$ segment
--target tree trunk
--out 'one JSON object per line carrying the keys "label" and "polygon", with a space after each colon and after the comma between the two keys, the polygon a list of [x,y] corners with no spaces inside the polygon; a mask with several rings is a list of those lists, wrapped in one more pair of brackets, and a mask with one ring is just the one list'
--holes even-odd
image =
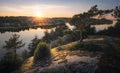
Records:
{"label": "tree trunk", "polygon": [[14,60],[16,60],[16,49],[14,47]]}
{"label": "tree trunk", "polygon": [[83,40],[83,28],[81,24],[80,26],[80,42],[84,41]]}
{"label": "tree trunk", "polygon": [[80,31],[80,42],[84,41],[83,40],[83,34],[81,29]]}

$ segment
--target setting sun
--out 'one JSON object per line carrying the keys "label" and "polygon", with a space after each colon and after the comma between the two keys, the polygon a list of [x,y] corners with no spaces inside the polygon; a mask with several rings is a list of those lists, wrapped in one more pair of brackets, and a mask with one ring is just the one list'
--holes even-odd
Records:
{"label": "setting sun", "polygon": [[41,18],[39,17],[43,17],[43,13],[39,10],[37,10],[36,9],[35,16]]}

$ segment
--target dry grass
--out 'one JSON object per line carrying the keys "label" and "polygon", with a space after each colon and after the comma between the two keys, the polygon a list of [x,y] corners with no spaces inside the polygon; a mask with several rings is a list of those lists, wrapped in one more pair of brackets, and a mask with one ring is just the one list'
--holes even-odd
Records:
{"label": "dry grass", "polygon": [[27,59],[21,67],[21,71],[25,71],[31,68],[32,68],[34,57],[29,57],[31,58]]}

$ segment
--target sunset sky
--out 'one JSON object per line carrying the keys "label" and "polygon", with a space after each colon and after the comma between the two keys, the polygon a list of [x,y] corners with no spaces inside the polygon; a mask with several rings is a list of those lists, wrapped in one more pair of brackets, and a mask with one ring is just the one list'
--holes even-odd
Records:
{"label": "sunset sky", "polygon": [[115,6],[120,5],[120,0],[0,0],[0,16],[32,16],[47,17],[71,17],[75,14],[81,13],[88,10],[89,8],[90,10],[90,7],[96,4],[98,5],[98,8],[103,9],[108,9],[115,8]]}

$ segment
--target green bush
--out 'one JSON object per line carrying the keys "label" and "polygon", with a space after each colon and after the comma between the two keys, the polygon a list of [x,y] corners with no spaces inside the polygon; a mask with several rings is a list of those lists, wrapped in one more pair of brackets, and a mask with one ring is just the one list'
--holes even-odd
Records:
{"label": "green bush", "polygon": [[84,44],[84,46],[83,50],[90,51],[101,51],[102,48],[98,45],[93,43],[86,43],[88,44]]}
{"label": "green bush", "polygon": [[79,43],[72,45],[67,48],[72,51],[73,50],[79,50],[92,51],[100,51],[101,47],[100,46],[93,43]]}
{"label": "green bush", "polygon": [[50,60],[51,58],[50,46],[46,43],[44,42],[40,42],[37,46],[37,47],[34,53],[34,62],[41,61],[45,61],[43,62]]}
{"label": "green bush", "polygon": [[83,47],[83,43],[81,42],[77,42],[79,43],[73,44],[67,47],[67,49],[72,51],[73,50],[78,50]]}
{"label": "green bush", "polygon": [[58,46],[57,51],[61,51],[64,50],[61,46]]}
{"label": "green bush", "polygon": [[14,58],[14,54],[12,53],[8,53],[1,59],[0,64],[0,72],[3,73],[12,73],[13,71],[18,70],[21,65],[23,62],[23,58],[18,56],[17,56],[15,60]]}

